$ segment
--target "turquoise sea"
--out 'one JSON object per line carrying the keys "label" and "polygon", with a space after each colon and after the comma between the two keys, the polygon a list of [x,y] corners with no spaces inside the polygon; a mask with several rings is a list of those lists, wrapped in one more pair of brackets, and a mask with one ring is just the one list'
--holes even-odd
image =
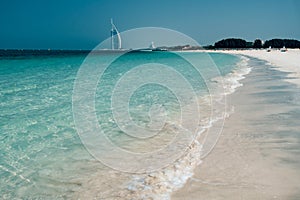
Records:
{"label": "turquoise sea", "polygon": [[[96,179],[111,180],[113,175],[121,176],[122,172],[114,172],[110,166],[105,166],[89,153],[80,139],[74,119],[73,106],[74,84],[83,65],[93,62],[95,67],[100,66],[108,59],[117,54],[113,53],[97,53],[88,56],[88,52],[82,51],[0,51],[0,66],[0,184],[0,199],[67,199],[78,198],[78,193],[89,192],[86,187]],[[222,91],[211,91],[215,88],[208,86],[221,82],[217,81],[220,76],[225,78],[224,87],[227,93],[233,92],[241,75],[237,74],[240,66],[241,58],[235,56],[215,53],[211,54],[191,52],[174,53],[168,52],[138,52],[121,55],[107,67],[99,79],[95,93],[95,108],[98,122],[111,140],[119,146],[127,150],[137,149],[141,152],[154,150],[152,145],[148,146],[144,143],[135,143],[126,137],[122,128],[118,126],[111,111],[116,108],[111,104],[112,93],[116,89],[115,85],[132,70],[138,66],[151,63],[154,68],[157,63],[168,66],[179,73],[181,77],[188,81],[199,99]],[[169,88],[158,84],[153,83],[141,85],[132,95],[129,102],[130,112],[133,122],[143,127],[156,120],[145,114],[154,105],[163,105],[167,121],[175,124],[181,109],[177,94]],[[141,180],[135,175],[127,175],[126,185],[121,177],[119,181],[104,181],[105,184],[94,189],[96,196],[100,197],[115,188],[116,192],[122,187],[128,187],[131,181]],[[176,77],[171,74],[166,74],[162,71],[153,77],[165,76],[165,81],[172,83]],[[201,77],[195,68],[187,61],[192,59],[206,75]],[[131,80],[131,87],[122,88],[123,92],[129,91],[140,80]],[[212,64],[216,66],[219,71],[213,70]],[[177,91],[184,91],[178,84]],[[148,77],[140,77],[142,82]],[[190,99],[191,103],[196,99]],[[182,59],[183,55],[187,60]],[[120,98],[124,97],[119,93]],[[168,132],[168,128],[163,131]],[[142,146],[146,148],[136,148]]]}

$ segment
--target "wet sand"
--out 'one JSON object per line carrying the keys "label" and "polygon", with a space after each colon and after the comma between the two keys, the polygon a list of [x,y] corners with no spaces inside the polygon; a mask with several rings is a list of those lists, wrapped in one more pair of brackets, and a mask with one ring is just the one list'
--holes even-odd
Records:
{"label": "wet sand", "polygon": [[265,62],[258,60],[252,60],[250,64],[254,66],[251,73],[246,76],[246,79],[242,80],[243,87],[238,88],[236,92],[228,96],[228,109],[234,108],[234,112],[225,122],[224,129],[218,143],[214,149],[208,156],[204,158],[202,164],[196,168],[194,176],[190,179],[184,187],[173,193],[171,200],[184,199],[217,199],[265,199],[300,199],[300,125],[299,121],[300,117],[300,90],[298,86],[290,83],[296,81],[291,78],[291,73],[283,72],[273,67],[265,65]]}

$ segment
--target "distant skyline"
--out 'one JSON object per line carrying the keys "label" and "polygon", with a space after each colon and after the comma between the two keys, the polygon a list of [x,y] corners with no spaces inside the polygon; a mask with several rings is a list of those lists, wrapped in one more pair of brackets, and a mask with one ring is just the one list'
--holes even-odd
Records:
{"label": "distant skyline", "polygon": [[113,18],[116,25],[120,32],[135,28],[146,27],[160,27],[172,29],[183,33],[195,39],[199,44],[204,45],[213,44],[217,41],[222,39],[231,37],[244,39],[248,41],[253,41],[257,38],[264,40],[275,38],[284,38],[300,40],[300,1],[294,0],[254,0],[248,1],[230,0],[226,1],[220,0],[188,0],[184,1],[170,0],[116,0],[112,1],[94,0],[64,0],[60,1],[40,0],[30,0],[26,1],[16,0],[0,1],[0,49],[92,49],[101,42],[110,36],[110,18]]}

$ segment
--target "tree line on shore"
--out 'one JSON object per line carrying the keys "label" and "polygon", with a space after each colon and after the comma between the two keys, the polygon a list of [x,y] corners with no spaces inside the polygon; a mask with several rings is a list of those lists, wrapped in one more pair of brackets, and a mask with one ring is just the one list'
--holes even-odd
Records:
{"label": "tree line on shore", "polygon": [[275,48],[284,48],[282,47],[291,48],[300,48],[300,41],[292,39],[276,39],[266,40],[263,44],[262,40],[258,39],[257,39],[253,42],[248,42],[245,40],[237,38],[227,38],[229,39],[224,39],[217,42],[213,45],[210,45],[203,48],[210,49],[229,48],[236,48],[240,49],[247,48],[270,48],[268,47]]}

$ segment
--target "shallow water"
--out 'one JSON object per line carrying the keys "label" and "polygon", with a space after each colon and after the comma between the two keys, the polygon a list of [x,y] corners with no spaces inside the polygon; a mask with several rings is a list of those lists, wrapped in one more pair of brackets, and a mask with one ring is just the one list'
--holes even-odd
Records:
{"label": "shallow water", "polygon": [[[80,66],[86,57],[86,54],[65,55],[59,52],[59,55],[35,55],[17,56],[5,55],[0,58],[0,103],[1,109],[0,120],[0,194],[2,199],[40,199],[60,199],[85,197],[138,198],[142,195],[150,198],[154,190],[159,198],[168,198],[173,189],[182,185],[191,175],[193,166],[199,165],[201,145],[193,144],[193,151],[187,152],[184,159],[178,161],[175,169],[168,169],[157,174],[140,176],[118,172],[100,163],[87,152],[78,135],[73,116],[72,99],[74,83]],[[216,107],[214,113],[211,117],[210,102],[206,103],[205,96],[209,94],[218,95],[219,90],[209,92],[207,84],[215,84],[218,75],[211,67],[211,60],[201,60],[208,57],[200,53],[183,53],[190,59],[202,66],[207,80],[203,80],[184,60],[178,59],[173,53],[161,54],[157,53],[153,54],[147,54],[130,54],[120,59],[107,69],[96,91],[96,111],[99,122],[107,132],[110,139],[119,145],[130,150],[153,151],[152,145],[145,146],[145,142],[137,143],[125,137],[112,120],[108,101],[115,82],[134,66],[147,62],[152,63],[162,63],[173,67],[189,80],[197,94],[197,99],[203,107],[205,119],[202,125],[206,125],[216,116],[221,113]],[[175,95],[166,88],[155,85],[140,88],[132,97],[130,103],[133,120],[143,127],[149,123],[149,116],[145,115],[153,103],[163,105],[168,112],[168,119],[169,125],[163,130],[168,133],[175,132],[179,108]],[[230,55],[212,54],[212,58],[218,66],[222,76],[227,76],[231,81],[229,73],[236,68],[239,58]],[[235,80],[224,83],[229,89],[234,90]],[[187,102],[192,102],[196,99],[191,99]],[[157,186],[155,184],[165,182]]]}

